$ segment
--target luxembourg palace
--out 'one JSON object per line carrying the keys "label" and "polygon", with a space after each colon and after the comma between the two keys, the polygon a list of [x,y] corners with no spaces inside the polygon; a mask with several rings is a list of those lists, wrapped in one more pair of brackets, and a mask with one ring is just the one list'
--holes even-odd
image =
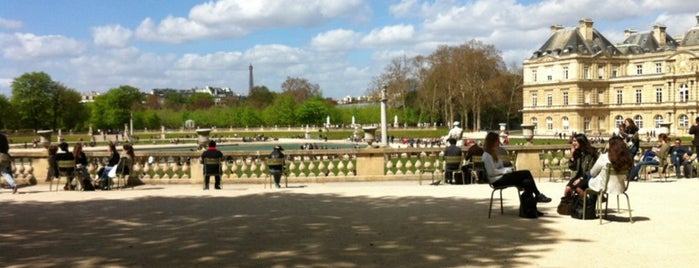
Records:
{"label": "luxembourg palace", "polygon": [[537,135],[567,134],[584,132],[593,137],[599,135],[605,137],[614,132],[625,118],[632,118],[644,134],[660,130],[662,124],[673,134],[685,135],[698,114],[699,95],[699,12],[696,16],[697,24],[692,28],[684,31],[683,35],[673,37],[668,34],[664,25],[656,24],[647,32],[625,30],[625,40],[621,43],[612,43],[595,29],[591,19],[581,19],[577,27],[567,28],[560,25],[552,25],[550,38],[523,63],[523,124],[533,124]]}

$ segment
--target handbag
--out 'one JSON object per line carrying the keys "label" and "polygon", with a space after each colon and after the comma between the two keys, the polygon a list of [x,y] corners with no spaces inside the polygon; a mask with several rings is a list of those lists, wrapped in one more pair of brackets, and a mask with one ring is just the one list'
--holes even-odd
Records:
{"label": "handbag", "polygon": [[583,209],[584,201],[582,196],[577,196],[577,195],[573,197],[570,215],[573,218],[586,220],[593,219],[597,218],[596,211],[596,203],[590,198],[587,199],[587,204],[585,208],[586,212],[584,213],[586,217],[583,217]]}
{"label": "handbag", "polygon": [[573,203],[574,196],[565,196],[563,197],[562,197],[560,202],[557,208],[557,213],[561,215],[570,215]]}

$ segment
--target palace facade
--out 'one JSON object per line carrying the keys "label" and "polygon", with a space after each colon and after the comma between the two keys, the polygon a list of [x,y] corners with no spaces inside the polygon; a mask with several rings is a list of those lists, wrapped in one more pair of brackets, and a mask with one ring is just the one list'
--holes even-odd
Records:
{"label": "palace facade", "polygon": [[699,94],[699,12],[696,17],[697,25],[676,38],[667,34],[665,25],[655,24],[649,32],[625,31],[625,40],[615,45],[593,28],[593,20],[581,19],[577,27],[567,28],[560,25],[551,25],[551,36],[531,57],[523,62],[523,124],[535,124],[535,135],[567,134],[584,132],[594,136],[600,135],[605,137],[614,132],[625,118],[632,118],[644,134],[653,131],[659,133],[661,126],[668,127],[672,134],[685,134],[698,114]]}

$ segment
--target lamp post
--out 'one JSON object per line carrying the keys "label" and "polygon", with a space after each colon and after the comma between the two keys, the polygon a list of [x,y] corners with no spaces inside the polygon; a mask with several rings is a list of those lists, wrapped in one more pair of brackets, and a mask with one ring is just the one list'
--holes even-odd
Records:
{"label": "lamp post", "polygon": [[387,110],[386,106],[387,100],[387,86],[383,85],[381,93],[381,141],[384,147],[388,147],[387,128]]}

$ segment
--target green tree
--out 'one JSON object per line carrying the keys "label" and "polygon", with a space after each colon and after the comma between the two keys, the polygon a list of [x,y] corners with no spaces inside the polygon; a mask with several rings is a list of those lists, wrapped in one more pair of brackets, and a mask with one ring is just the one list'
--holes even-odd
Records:
{"label": "green tree", "polygon": [[273,126],[275,125],[280,126],[288,126],[297,124],[296,118],[295,111],[297,104],[293,98],[289,95],[279,95],[274,99],[274,103],[263,110],[262,113],[264,120],[268,125]]}
{"label": "green tree", "polygon": [[261,109],[265,109],[267,107],[272,104],[275,98],[275,93],[271,92],[266,86],[254,86],[250,91],[248,96],[246,100],[247,105],[253,107],[257,107]]}
{"label": "green tree", "polygon": [[92,112],[91,122],[98,128],[120,128],[129,122],[133,111],[140,107],[141,102],[143,99],[143,95],[137,88],[126,85],[119,86],[121,87],[111,89],[106,93],[95,98],[94,109]]}
{"label": "green tree", "polygon": [[84,105],[80,103],[81,99],[80,93],[59,83],[54,83],[52,91],[52,129],[87,129],[85,124],[89,118],[89,114],[88,110]]}
{"label": "green tree", "polygon": [[328,104],[323,99],[316,97],[300,105],[297,108],[295,113],[299,123],[304,124],[324,125],[325,119],[329,114]]}
{"label": "green tree", "polygon": [[0,129],[16,128],[17,120],[14,120],[17,116],[15,111],[9,99],[7,99],[4,95],[0,95]]}
{"label": "green tree", "polygon": [[206,109],[213,107],[215,105],[215,101],[212,95],[211,94],[203,93],[195,93],[190,97],[189,102],[189,107],[191,110]]}
{"label": "green tree", "polygon": [[51,109],[46,109],[52,106],[51,91],[54,84],[49,75],[43,72],[33,72],[31,73],[26,73],[14,79],[11,85],[12,89],[12,93],[11,104],[15,107],[17,114],[20,128],[41,129],[45,129],[51,127],[52,121],[47,119],[52,118],[51,113]]}

